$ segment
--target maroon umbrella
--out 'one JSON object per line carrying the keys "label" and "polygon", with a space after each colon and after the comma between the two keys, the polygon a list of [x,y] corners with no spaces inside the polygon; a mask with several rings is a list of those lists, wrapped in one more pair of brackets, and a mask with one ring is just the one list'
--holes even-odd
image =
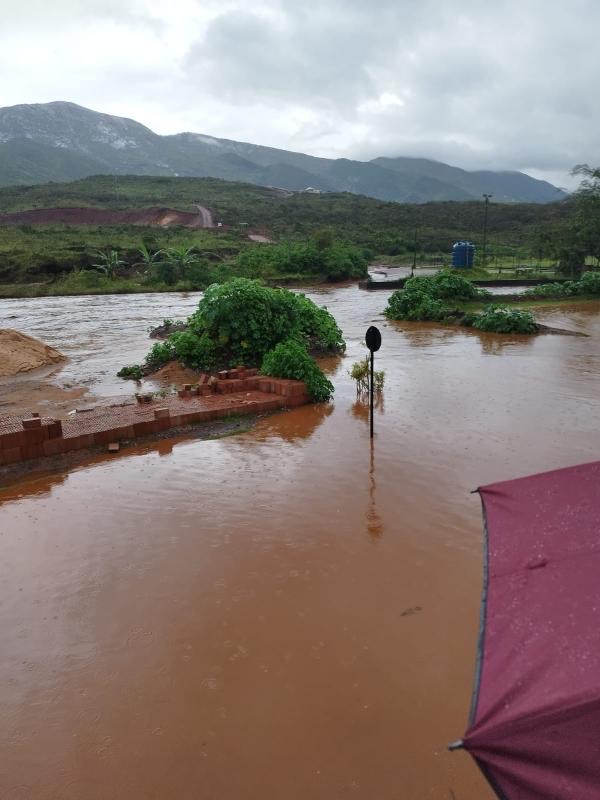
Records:
{"label": "maroon umbrella", "polygon": [[503,800],[600,800],[600,461],[478,488],[482,500],[486,534],[484,587],[476,680],[469,727],[463,741],[451,746],[469,750],[497,794]]}

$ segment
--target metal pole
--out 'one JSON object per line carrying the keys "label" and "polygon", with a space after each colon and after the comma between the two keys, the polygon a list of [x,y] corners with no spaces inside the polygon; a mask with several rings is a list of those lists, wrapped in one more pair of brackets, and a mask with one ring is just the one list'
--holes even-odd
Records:
{"label": "metal pole", "polygon": [[374,353],[372,350],[370,353],[370,437],[372,440],[374,433]]}
{"label": "metal pole", "polygon": [[415,227],[414,242],[414,248],[413,261],[411,273],[411,277],[413,277],[416,266],[417,256],[417,243],[418,227]]}
{"label": "metal pole", "polygon": [[484,208],[484,219],[483,242],[482,265],[485,270],[486,262],[487,236],[488,207],[490,198],[494,195],[491,194],[483,194],[484,199],[485,203]]}

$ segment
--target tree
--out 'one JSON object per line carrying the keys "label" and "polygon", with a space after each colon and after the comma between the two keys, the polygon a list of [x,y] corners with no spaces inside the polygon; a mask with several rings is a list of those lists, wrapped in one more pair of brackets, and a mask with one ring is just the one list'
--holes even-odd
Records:
{"label": "tree", "polygon": [[592,256],[600,264],[600,167],[591,167],[587,164],[577,165],[572,171],[572,174],[582,176],[583,180],[575,193],[576,209],[574,220],[578,236],[579,249],[586,255]]}
{"label": "tree", "polygon": [[119,256],[118,251],[110,249],[103,251],[98,251],[95,256],[99,263],[92,264],[93,268],[105,274],[108,278],[112,279],[116,276],[116,271],[120,266],[124,266],[126,262],[120,259]]}

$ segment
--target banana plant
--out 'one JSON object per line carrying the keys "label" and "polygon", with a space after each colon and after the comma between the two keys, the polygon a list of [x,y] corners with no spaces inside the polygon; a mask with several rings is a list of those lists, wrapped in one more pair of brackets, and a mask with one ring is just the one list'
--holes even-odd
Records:
{"label": "banana plant", "polygon": [[92,264],[92,267],[105,274],[108,278],[112,279],[116,276],[116,271],[120,266],[124,266],[126,262],[119,258],[118,251],[110,249],[103,251],[98,251],[95,255],[96,259],[98,259],[98,263]]}

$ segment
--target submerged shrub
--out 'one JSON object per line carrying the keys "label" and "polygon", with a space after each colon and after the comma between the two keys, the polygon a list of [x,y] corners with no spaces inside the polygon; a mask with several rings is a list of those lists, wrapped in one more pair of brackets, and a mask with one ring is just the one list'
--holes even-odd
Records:
{"label": "submerged shrub", "polygon": [[434,298],[420,287],[400,290],[393,293],[384,312],[388,318],[397,320],[426,321],[440,321],[447,317],[451,309],[440,300]]}
{"label": "submerged shrub", "polygon": [[145,364],[153,369],[157,369],[167,363],[175,357],[174,349],[169,340],[163,342],[159,342],[154,345],[150,352],[146,357]]}
{"label": "submerged shrub", "polygon": [[579,282],[569,281],[563,282],[554,282],[533,287],[524,291],[522,296],[528,296],[539,297],[537,296],[560,297],[567,296],[576,293],[576,289],[575,284]]}
{"label": "submerged shrub", "polygon": [[[370,361],[368,355],[366,358],[353,364],[349,373],[350,377],[356,381],[357,394],[360,395],[369,391],[370,385]],[[380,393],[383,389],[385,381],[385,370],[374,370],[373,375],[374,390]]]}
{"label": "submerged shrub", "polygon": [[303,295],[280,289],[269,288],[257,281],[239,278],[223,284],[213,284],[207,289],[196,310],[188,320],[188,330],[172,333],[165,342],[155,344],[146,358],[145,367],[149,372],[174,359],[197,370],[210,372],[243,363],[248,366],[261,366],[266,356],[276,350],[278,345],[285,342],[287,348],[282,352],[278,351],[278,376],[305,380],[314,399],[328,398],[334,389],[312,359],[308,352],[329,353],[344,351],[345,345],[341,331],[332,315]]}
{"label": "submerged shrub", "polygon": [[403,289],[397,291],[390,297],[385,313],[389,318],[394,319],[433,321],[440,321],[451,315],[452,309],[446,301],[466,301],[487,296],[488,292],[477,288],[473,283],[463,277],[448,270],[442,270],[435,275],[427,277],[414,277],[407,280]]}
{"label": "submerged shrub", "polygon": [[173,351],[171,358],[175,357],[186,365],[199,370],[210,371],[219,366],[219,354],[217,345],[206,333],[200,336],[188,331],[173,333],[168,339]]}
{"label": "submerged shrub", "polygon": [[330,399],[334,390],[333,386],[320,369],[308,352],[305,346],[296,340],[289,339],[279,343],[273,350],[266,354],[263,360],[261,369],[262,373],[270,376],[304,381],[312,399],[318,402],[323,402]]}
{"label": "submerged shrub", "polygon": [[481,315],[480,313],[471,325],[478,330],[499,333],[513,333],[530,334],[537,331],[537,325],[534,317],[531,312],[512,308],[505,306],[487,306]]}
{"label": "submerged shrub", "polygon": [[556,297],[558,298],[568,296],[584,295],[588,294],[595,295],[600,295],[600,273],[596,272],[585,272],[579,279],[559,282],[555,282],[534,287],[525,291],[524,294],[528,296]]}
{"label": "submerged shrub", "polygon": [[407,280],[405,286],[405,291],[421,286],[423,291],[434,299],[453,300],[467,300],[487,295],[487,291],[478,289],[472,282],[450,270],[441,270],[433,276],[425,277],[414,277]]}
{"label": "submerged shrub", "polygon": [[117,374],[117,376],[126,379],[141,380],[143,376],[143,373],[141,365],[134,364],[136,365],[124,366]]}
{"label": "submerged shrub", "polygon": [[283,289],[269,288],[257,281],[240,278],[221,284],[210,285],[199,303],[198,309],[189,319],[190,332],[198,336],[207,335],[218,347],[220,359],[224,364],[246,363],[259,366],[265,354],[271,350],[280,342],[290,338],[296,339],[312,349],[322,352],[338,352],[346,348],[342,334],[333,317],[326,309],[319,307],[306,297]]}

